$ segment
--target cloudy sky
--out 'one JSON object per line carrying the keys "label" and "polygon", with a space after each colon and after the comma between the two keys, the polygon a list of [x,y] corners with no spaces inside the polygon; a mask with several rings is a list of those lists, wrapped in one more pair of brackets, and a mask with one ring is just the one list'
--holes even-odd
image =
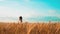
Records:
{"label": "cloudy sky", "polygon": [[0,17],[19,17],[20,15],[26,18],[39,16],[55,16],[60,18],[60,0],[0,0]]}

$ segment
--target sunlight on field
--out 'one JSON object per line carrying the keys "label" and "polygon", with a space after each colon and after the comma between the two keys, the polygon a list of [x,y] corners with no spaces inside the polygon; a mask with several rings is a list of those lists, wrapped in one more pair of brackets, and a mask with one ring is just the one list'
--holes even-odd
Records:
{"label": "sunlight on field", "polygon": [[29,22],[23,23],[6,23],[0,22],[0,34],[60,34],[60,23],[27,23]]}

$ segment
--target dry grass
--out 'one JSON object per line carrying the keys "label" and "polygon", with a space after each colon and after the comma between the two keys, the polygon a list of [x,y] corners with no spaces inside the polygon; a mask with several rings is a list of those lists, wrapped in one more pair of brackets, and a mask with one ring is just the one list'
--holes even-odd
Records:
{"label": "dry grass", "polygon": [[60,23],[4,23],[0,22],[0,34],[60,34]]}

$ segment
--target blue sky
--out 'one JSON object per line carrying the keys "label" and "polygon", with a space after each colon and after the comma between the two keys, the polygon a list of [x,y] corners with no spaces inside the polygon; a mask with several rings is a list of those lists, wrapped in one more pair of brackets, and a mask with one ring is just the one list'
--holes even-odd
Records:
{"label": "blue sky", "polygon": [[45,16],[55,16],[59,18],[60,18],[60,0],[0,0],[0,17],[19,17],[21,15],[26,18],[32,17]]}

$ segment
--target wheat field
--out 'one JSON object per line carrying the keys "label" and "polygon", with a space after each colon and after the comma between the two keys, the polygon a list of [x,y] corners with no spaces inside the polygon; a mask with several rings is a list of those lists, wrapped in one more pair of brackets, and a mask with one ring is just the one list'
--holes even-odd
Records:
{"label": "wheat field", "polygon": [[0,22],[0,34],[60,34],[60,23],[26,23],[28,22],[24,23],[4,23]]}

